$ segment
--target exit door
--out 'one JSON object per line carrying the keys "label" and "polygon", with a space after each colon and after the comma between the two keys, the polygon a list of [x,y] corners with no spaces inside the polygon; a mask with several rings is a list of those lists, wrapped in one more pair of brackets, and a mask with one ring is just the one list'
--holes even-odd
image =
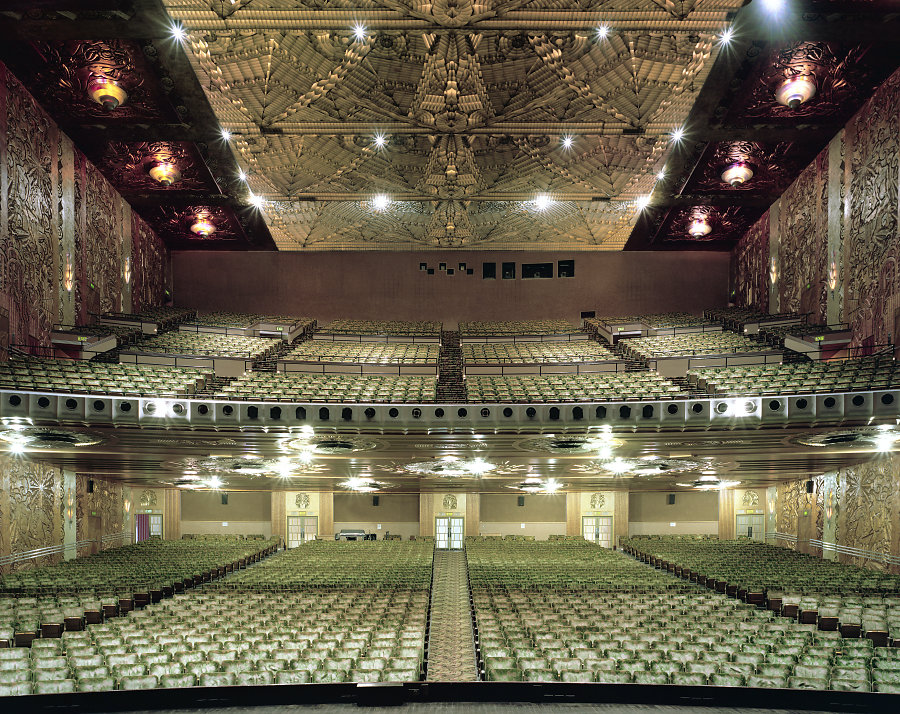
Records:
{"label": "exit door", "polygon": [[289,516],[287,520],[287,531],[288,537],[287,548],[293,548],[316,539],[318,529],[316,516]]}
{"label": "exit door", "polygon": [[464,534],[464,517],[437,517],[435,520],[435,537],[436,549],[453,550],[461,550],[463,546]]}
{"label": "exit door", "polygon": [[736,537],[746,537],[758,541],[764,541],[765,537],[764,515],[736,515]]}
{"label": "exit door", "polygon": [[612,516],[598,516],[590,517],[586,516],[582,518],[583,522],[583,536],[586,540],[607,548],[612,548]]}

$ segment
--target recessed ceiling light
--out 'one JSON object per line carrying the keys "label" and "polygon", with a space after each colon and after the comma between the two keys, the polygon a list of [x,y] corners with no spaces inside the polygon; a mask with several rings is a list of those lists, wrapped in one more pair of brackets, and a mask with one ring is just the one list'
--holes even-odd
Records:
{"label": "recessed ceiling light", "polygon": [[533,202],[534,209],[540,212],[546,211],[553,203],[553,201],[550,197],[545,194],[541,194],[536,196]]}
{"label": "recessed ceiling light", "polygon": [[665,169],[661,169],[657,174],[656,176],[657,180],[664,180],[666,177],[666,173]]}
{"label": "recessed ceiling light", "polygon": [[638,210],[644,210],[649,206],[651,199],[651,195],[644,195],[636,198],[634,202]]}
{"label": "recessed ceiling light", "polygon": [[241,169],[240,168],[238,175],[239,180],[246,182],[248,178],[248,175]]}
{"label": "recessed ceiling light", "polygon": [[227,142],[231,140],[232,136],[231,132],[227,129],[223,128],[221,131],[221,136],[222,140]]}
{"label": "recessed ceiling light", "polygon": [[265,204],[265,200],[262,196],[254,194],[250,194],[249,199],[250,203],[257,209],[262,209]]}
{"label": "recessed ceiling light", "polygon": [[732,27],[727,27],[722,33],[719,38],[719,43],[725,46],[730,44],[733,38],[734,31]]}
{"label": "recessed ceiling light", "polygon": [[608,36],[609,32],[609,27],[604,24],[596,27],[596,34],[599,39],[604,39]]}
{"label": "recessed ceiling light", "polygon": [[775,14],[779,13],[784,9],[785,5],[785,0],[762,0],[762,4],[765,9],[771,13]]}
{"label": "recessed ceiling light", "polygon": [[382,193],[377,195],[373,196],[371,203],[374,210],[379,211],[384,211],[389,207],[390,203],[390,198]]}
{"label": "recessed ceiling light", "polygon": [[684,127],[677,127],[672,131],[670,136],[672,141],[677,143],[681,141],[684,137]]}
{"label": "recessed ceiling light", "polygon": [[386,144],[387,140],[384,134],[374,134],[374,142],[375,146],[379,148],[383,148]]}
{"label": "recessed ceiling light", "polygon": [[360,24],[355,24],[353,29],[354,36],[357,41],[363,41],[366,37],[366,29],[364,25]]}
{"label": "recessed ceiling light", "polygon": [[573,136],[562,136],[561,143],[564,149],[569,149],[573,146],[574,140]]}
{"label": "recessed ceiling light", "polygon": [[185,41],[187,37],[187,33],[183,26],[173,23],[170,31],[173,38],[180,42]]}

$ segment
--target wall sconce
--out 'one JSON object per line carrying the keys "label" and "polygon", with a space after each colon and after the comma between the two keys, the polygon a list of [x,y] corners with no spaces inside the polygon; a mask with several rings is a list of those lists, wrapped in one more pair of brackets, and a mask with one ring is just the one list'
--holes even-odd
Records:
{"label": "wall sconce", "polygon": [[814,75],[800,74],[788,78],[780,83],[775,93],[775,97],[778,103],[795,110],[816,95],[816,85]]}
{"label": "wall sconce", "polygon": [[126,515],[130,513],[131,507],[131,503],[130,499],[125,499],[124,504],[124,510],[126,514]]}
{"label": "wall sconce", "polygon": [[767,500],[768,513],[772,516],[775,512],[776,504],[776,499],[774,496]]}
{"label": "wall sconce", "polygon": [[67,252],[65,265],[63,275],[63,284],[66,291],[71,292],[74,285],[74,274],[71,257],[71,254]]}
{"label": "wall sconce", "polygon": [[778,273],[777,268],[775,256],[771,258],[769,273],[770,275],[770,280],[773,285],[777,282],[777,277]]}
{"label": "wall sconce", "polygon": [[65,516],[67,520],[71,523],[75,516],[75,497],[73,492],[70,488],[66,494],[66,501]]}
{"label": "wall sconce", "polygon": [[104,77],[95,77],[90,80],[87,90],[89,97],[108,111],[113,111],[125,103],[128,97],[127,93],[115,80]]}
{"label": "wall sconce", "polygon": [[828,284],[829,288],[832,292],[836,289],[838,280],[838,271],[836,261],[832,261],[830,265],[828,276]]}
{"label": "wall sconce", "polygon": [[123,270],[123,277],[126,284],[130,284],[131,279],[132,275],[132,261],[131,256],[126,256],[124,261]]}

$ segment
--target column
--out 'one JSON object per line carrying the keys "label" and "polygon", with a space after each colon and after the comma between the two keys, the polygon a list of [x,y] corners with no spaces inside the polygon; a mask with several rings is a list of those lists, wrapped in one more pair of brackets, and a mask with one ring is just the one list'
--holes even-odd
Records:
{"label": "column", "polygon": [[733,539],[735,536],[735,526],[734,489],[723,489],[719,491],[719,516],[718,535],[719,539]]}

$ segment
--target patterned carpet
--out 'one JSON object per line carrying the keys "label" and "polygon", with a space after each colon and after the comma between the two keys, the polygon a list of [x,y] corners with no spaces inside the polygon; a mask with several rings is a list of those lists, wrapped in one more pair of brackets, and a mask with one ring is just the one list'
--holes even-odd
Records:
{"label": "patterned carpet", "polygon": [[431,610],[429,633],[427,681],[478,681],[470,607],[465,554],[459,551],[436,551],[434,561]]}

